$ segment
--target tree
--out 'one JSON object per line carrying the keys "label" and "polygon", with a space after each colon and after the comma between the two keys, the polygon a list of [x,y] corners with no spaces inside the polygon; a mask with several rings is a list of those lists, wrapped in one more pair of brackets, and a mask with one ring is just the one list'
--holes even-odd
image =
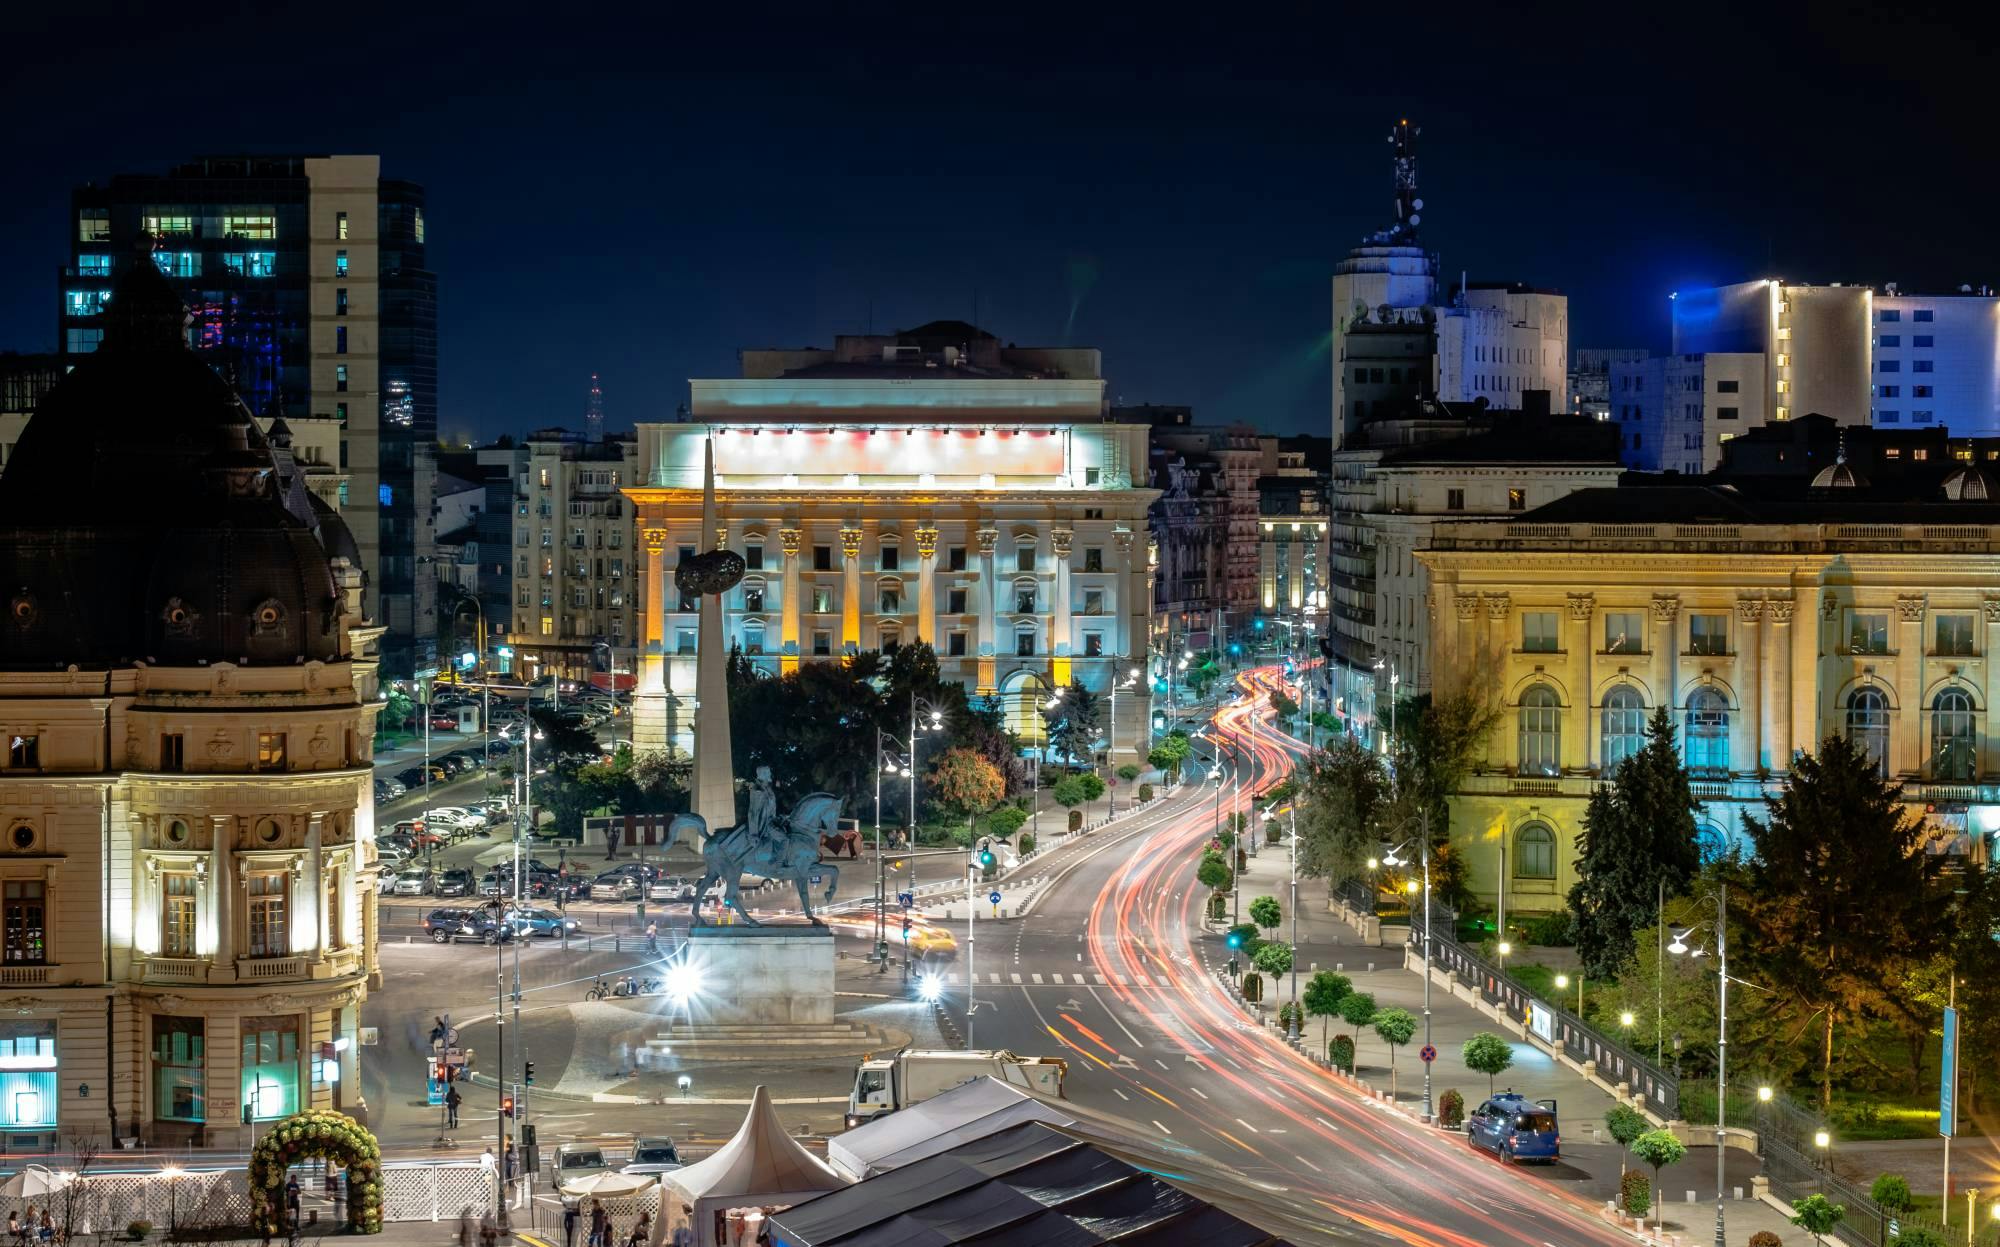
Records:
{"label": "tree", "polygon": [[1213,892],[1227,891],[1233,880],[1233,873],[1218,853],[1204,853],[1196,871],[1198,881]]}
{"label": "tree", "polygon": [[1868,752],[1838,736],[1823,740],[1818,755],[1798,754],[1783,791],[1767,799],[1767,817],[1743,816],[1754,849],[1744,910],[1746,976],[1771,987],[1764,1012],[1767,1023],[1793,1035],[1810,1027],[1818,1036],[1821,1109],[1830,1109],[1836,1030],[1875,1014],[1889,1016],[1916,1007],[1899,989],[1909,970],[1939,948],[1948,909],[1938,883],[1939,858],[1923,851],[1924,828],[1905,814],[1897,786],[1882,781]]}
{"label": "tree", "polygon": [[379,717],[386,727],[401,730],[406,727],[415,710],[415,705],[408,693],[399,688],[392,687],[386,693],[384,699],[384,709]]}
{"label": "tree", "polygon": [[1187,732],[1176,729],[1163,738],[1148,754],[1148,763],[1160,771],[1165,778],[1178,781],[1183,765],[1193,752]]}
{"label": "tree", "polygon": [[1490,1032],[1479,1032],[1465,1041],[1461,1050],[1462,1060],[1468,1069],[1489,1075],[1489,1098],[1493,1090],[1493,1078],[1511,1067],[1513,1060],[1512,1046],[1501,1036]]}
{"label": "tree", "polygon": [[1299,790],[1296,800],[1298,831],[1298,865],[1301,876],[1338,881],[1360,876],[1367,858],[1379,849],[1378,820],[1389,793],[1389,778],[1380,757],[1349,735],[1342,734],[1325,749],[1307,756],[1293,774]]}
{"label": "tree", "polygon": [[1892,1213],[1909,1213],[1915,1206],[1908,1182],[1901,1174],[1883,1173],[1876,1178],[1871,1186],[1870,1197],[1877,1205]]}
{"label": "tree", "polygon": [[1609,978],[1632,953],[1636,931],[1655,922],[1662,884],[1668,897],[1682,894],[1701,866],[1693,812],[1698,808],[1675,739],[1674,723],[1666,707],[1660,705],[1646,725],[1646,745],[1619,764],[1610,785],[1593,790],[1576,844],[1578,881],[1568,893],[1577,949],[1589,974]]}
{"label": "tree", "polygon": [[1816,1243],[1823,1243],[1825,1235],[1831,1233],[1846,1217],[1845,1205],[1833,1204],[1820,1194],[1813,1194],[1793,1203],[1794,1214],[1789,1218],[1790,1223],[1812,1234]]}
{"label": "tree", "polygon": [[1102,778],[1094,772],[1084,771],[1075,776],[1086,802],[1095,800],[1103,796],[1108,787]]}
{"label": "tree", "polygon": [[1606,1113],[1605,1120],[1607,1131],[1621,1147],[1621,1178],[1624,1170],[1624,1149],[1628,1149],[1635,1140],[1650,1129],[1650,1123],[1646,1117],[1628,1104],[1618,1103]]}
{"label": "tree", "polygon": [[1071,774],[1064,777],[1050,787],[1050,797],[1066,809],[1072,809],[1085,803],[1088,799],[1087,791],[1079,775]]}
{"label": "tree", "polygon": [[1410,1042],[1417,1030],[1418,1019],[1407,1010],[1391,1007],[1376,1012],[1372,1020],[1373,1027],[1379,1038],[1390,1048],[1392,1077],[1391,1101],[1396,1098],[1398,1073],[1396,1062],[1396,1049]]}
{"label": "tree", "polygon": [[968,748],[950,748],[936,759],[924,781],[926,790],[932,803],[955,818],[964,819],[974,811],[986,809],[1003,800],[1005,792],[1004,780],[1000,772],[982,755]]}
{"label": "tree", "polygon": [[1254,923],[1239,923],[1230,927],[1225,934],[1225,939],[1233,937],[1238,939],[1237,947],[1243,950],[1246,955],[1253,956],[1258,946],[1264,942]]}
{"label": "tree", "polygon": [[[1634,951],[1618,966],[1616,984],[1593,991],[1594,1006],[1599,1017],[1617,1017],[1623,1010],[1632,1012],[1636,1024],[1625,1033],[1626,1041],[1638,1050],[1654,1051],[1657,1039],[1670,1051],[1673,1037],[1680,1034],[1690,1043],[1684,1056],[1691,1071],[1713,1070],[1716,1030],[1716,989],[1711,958],[1658,956],[1660,928],[1651,920],[1634,932]],[[1668,901],[1667,941],[1703,921],[1694,903]],[[1732,989],[1732,1013],[1745,1019],[1756,1006],[1755,998],[1745,1005]],[[1735,929],[1730,932],[1730,949],[1740,948]],[[1713,904],[1705,906],[1712,921]]]}
{"label": "tree", "polygon": [[1307,1015],[1322,1019],[1322,1036],[1321,1047],[1325,1046],[1328,1020],[1338,1014],[1340,1001],[1352,991],[1352,982],[1348,977],[1331,971],[1322,970],[1316,972],[1304,987],[1301,998]]}
{"label": "tree", "polygon": [[1281,690],[1274,689],[1270,692],[1268,700],[1274,711],[1276,718],[1281,721],[1289,721],[1299,713],[1300,707],[1298,703]]}
{"label": "tree", "polygon": [[1137,780],[1142,772],[1140,768],[1130,763],[1118,766],[1115,773],[1120,779],[1128,783]]}
{"label": "tree", "polygon": [[1989,934],[2000,929],[2000,880],[1991,864],[1982,869],[1968,864],[1961,879],[1941,951],[1917,973],[1906,978],[1906,990],[1923,1011],[1922,1042],[1914,1054],[1920,1060],[1931,1036],[1942,1028],[1936,1023],[1955,986],[1959,1031],[1961,1088],[1970,1106],[1978,1109],[1982,1096],[1981,1072],[2000,1065],[2000,945]]}
{"label": "tree", "polygon": [[1276,942],[1265,942],[1258,946],[1252,956],[1252,961],[1256,968],[1266,974],[1271,975],[1273,979],[1290,972],[1293,962],[1292,951],[1288,945]]}
{"label": "tree", "polygon": [[1375,998],[1371,993],[1351,991],[1341,998],[1337,1007],[1340,1017],[1354,1028],[1353,1040],[1357,1049],[1361,1028],[1370,1024],[1374,1019],[1377,1009]]}
{"label": "tree", "polygon": [[1274,930],[1282,921],[1282,909],[1276,898],[1268,895],[1261,895],[1251,901],[1249,907],[1249,915],[1253,923],[1268,933]]}
{"label": "tree", "polygon": [[1042,712],[1046,723],[1049,742],[1072,766],[1080,759],[1090,759],[1094,754],[1095,742],[1101,734],[1099,699],[1074,678],[1053,701],[1053,705],[1044,705]]}
{"label": "tree", "polygon": [[1460,665],[1443,667],[1434,672],[1432,692],[1403,698],[1394,713],[1399,735],[1394,743],[1395,773],[1400,777],[1413,813],[1419,807],[1429,812],[1432,840],[1443,841],[1450,835],[1448,798],[1458,789],[1504,714],[1494,662],[1482,652]]}
{"label": "tree", "polygon": [[[1686,1155],[1687,1147],[1671,1131],[1656,1129],[1645,1132],[1632,1141],[1629,1148],[1637,1158],[1652,1169],[1652,1187],[1657,1191],[1659,1184],[1659,1172],[1663,1167],[1676,1163]],[[1663,1231],[1664,1201],[1655,1201],[1659,1210],[1655,1225]]]}

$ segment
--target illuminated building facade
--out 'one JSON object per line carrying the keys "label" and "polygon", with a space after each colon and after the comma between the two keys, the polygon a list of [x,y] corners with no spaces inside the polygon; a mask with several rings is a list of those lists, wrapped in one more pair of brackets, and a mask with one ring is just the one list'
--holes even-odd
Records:
{"label": "illuminated building facade", "polygon": [[1811,475],[1716,477],[1585,490],[1515,518],[1436,525],[1416,559],[1431,575],[1430,639],[1440,676],[1485,686],[1504,709],[1480,759],[1452,801],[1451,838],[1469,866],[1472,890],[1492,900],[1504,885],[1509,913],[1558,909],[1575,880],[1574,847],[1590,792],[1643,742],[1643,726],[1656,706],[1668,706],[1700,806],[1697,821],[1707,853],[1740,841],[1744,814],[1759,815],[1788,772],[1795,752],[1837,734],[1861,744],[1934,833],[1933,851],[1984,855],[2000,822],[2000,757],[1991,710],[2000,696],[2000,572],[2000,480],[1991,468],[1959,457],[1916,464],[1886,484],[1839,460]]}
{"label": "illuminated building facade", "polygon": [[1279,474],[1262,476],[1258,483],[1259,500],[1258,617],[1266,649],[1317,654],[1314,638],[1323,634],[1327,595],[1326,572],[1330,526],[1327,485],[1324,478],[1307,466],[1305,451],[1279,450]]}
{"label": "illuminated building facade", "polygon": [[245,1145],[256,1126],[310,1105],[359,1112],[358,1009],[377,973],[371,764],[377,675],[356,543],[336,512],[309,489],[280,420],[267,440],[252,414],[183,339],[186,311],[164,277],[142,258],[117,278],[98,345],[45,397],[0,480],[0,570],[9,600],[0,644],[0,994],[0,1136],[11,1150],[56,1148],[72,1137],[138,1137],[146,1146]]}
{"label": "illuminated building facade", "polygon": [[512,550],[513,620],[504,642],[513,650],[513,669],[531,681],[555,672],[564,678],[629,688],[637,666],[638,574],[634,507],[621,490],[637,482],[638,442],[635,434],[618,434],[594,440],[559,430],[542,430],[525,439],[515,488]]}
{"label": "illuminated building facade", "polygon": [[[977,697],[998,699],[1015,731],[1030,741],[1043,735],[1040,701],[1073,677],[1100,693],[1144,660],[1148,615],[1146,511],[1156,492],[1144,486],[1147,428],[1105,421],[1104,386],[1095,350],[1012,347],[971,325],[947,320],[895,335],[840,336],[832,349],[744,351],[742,378],[694,380],[689,421],[638,426],[641,481],[623,491],[637,505],[642,557],[642,660],[634,729],[641,745],[689,745],[698,629],[696,601],[682,598],[671,579],[678,562],[721,543],[745,556],[748,574],[724,599],[725,641],[767,674],[918,641],[932,645],[944,671]],[[1115,745],[1120,762],[1144,755],[1150,701],[1143,681],[1118,695]],[[714,446],[720,530],[699,532],[703,452]]]}
{"label": "illuminated building facade", "polygon": [[397,675],[435,663],[436,605],[431,510],[437,411],[436,280],[427,267],[423,188],[380,176],[380,157],[370,156],[206,157],[160,174],[123,174],[72,192],[70,260],[63,274],[58,332],[63,355],[71,362],[93,351],[103,335],[105,307],[115,278],[132,259],[131,241],[143,231],[159,239],[153,260],[193,313],[189,342],[240,395],[262,425],[281,414],[292,430],[297,455],[312,490],[340,510],[355,534],[370,581],[369,610],[387,626],[383,661]]}

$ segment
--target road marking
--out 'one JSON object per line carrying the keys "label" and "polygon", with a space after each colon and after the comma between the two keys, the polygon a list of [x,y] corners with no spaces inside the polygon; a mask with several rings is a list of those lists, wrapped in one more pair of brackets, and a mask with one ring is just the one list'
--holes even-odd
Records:
{"label": "road marking", "polygon": [[[1318,1174],[1325,1172],[1301,1155],[1293,1158]],[[1548,1244],[1544,1244],[1544,1247],[1552,1247]]]}
{"label": "road marking", "polygon": [[1273,1134],[1285,1134],[1289,1132],[1286,1128],[1268,1128],[1265,1132]]}
{"label": "road marking", "polygon": [[1039,973],[1031,973],[1031,977],[1034,984],[1039,985],[1044,984],[1043,976]]}
{"label": "road marking", "polygon": [[1115,1012],[1108,1008],[1093,989],[1089,993],[1093,998],[1126,1036],[1135,1047],[1142,1048],[1145,1046],[1127,1026],[1120,1020]]}
{"label": "road marking", "polygon": [[1205,1100],[1209,1100],[1209,1097],[1197,1087],[1190,1086],[1188,1089],[1198,1096]]}
{"label": "road marking", "polygon": [[1162,1061],[1155,1057],[1155,1063],[1164,1071],[1171,1072],[1169,1067]]}
{"label": "road marking", "polygon": [[1022,976],[1018,973],[1013,973],[1009,976],[1012,983],[1018,985],[1022,983]]}
{"label": "road marking", "polygon": [[[998,972],[989,972],[989,985],[1001,985],[1001,978]],[[1018,976],[1015,976],[1015,982],[1019,981]]]}
{"label": "road marking", "polygon": [[1315,1120],[1328,1129],[1337,1131],[1340,1128],[1323,1117],[1315,1115]]}
{"label": "road marking", "polygon": [[1123,1100],[1129,1101],[1131,1097],[1119,1089],[1114,1087],[1113,1089],[1116,1094]]}
{"label": "road marking", "polygon": [[1237,1118],[1238,1123],[1248,1130],[1253,1133],[1261,1133],[1258,1129],[1243,1119]]}
{"label": "road marking", "polygon": [[1179,1107],[1177,1103],[1148,1087],[1141,1084],[1139,1089],[1174,1108],[1178,1111]]}
{"label": "road marking", "polygon": [[1151,1122],[1162,1132],[1170,1136],[1172,1135],[1172,1131],[1156,1119]]}
{"label": "road marking", "polygon": [[1085,977],[1081,974],[1073,974],[1072,977],[1074,983],[1080,985],[1085,983],[1086,981]]}
{"label": "road marking", "polygon": [[1076,959],[1079,964],[1082,960],[1082,956],[1079,951],[1076,955]]}
{"label": "road marking", "polygon": [[1255,1148],[1225,1131],[1217,1129],[1213,1132],[1253,1155],[1262,1156]]}

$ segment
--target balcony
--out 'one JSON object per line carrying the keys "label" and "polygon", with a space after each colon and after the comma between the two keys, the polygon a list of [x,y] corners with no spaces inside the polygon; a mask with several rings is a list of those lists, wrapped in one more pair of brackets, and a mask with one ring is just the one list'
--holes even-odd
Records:
{"label": "balcony", "polygon": [[237,974],[240,981],[268,981],[301,978],[307,974],[307,959],[302,956],[282,957],[241,957],[237,959]]}
{"label": "balcony", "polygon": [[53,972],[56,967],[49,965],[12,965],[0,967],[0,986],[38,986],[50,984]]}
{"label": "balcony", "polygon": [[208,962],[202,959],[188,958],[147,958],[141,965],[141,975],[146,982],[183,983],[206,983]]}

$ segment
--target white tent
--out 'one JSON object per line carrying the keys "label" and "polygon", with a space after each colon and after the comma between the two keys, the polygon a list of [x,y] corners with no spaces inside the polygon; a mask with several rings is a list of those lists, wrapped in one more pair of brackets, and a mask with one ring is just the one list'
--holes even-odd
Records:
{"label": "white tent", "polygon": [[828,1159],[839,1172],[858,1181],[937,1154],[1026,1120],[1040,1120],[1062,1127],[1076,1124],[1076,1117],[1064,1109],[989,1076],[956,1086],[929,1099],[829,1138]]}
{"label": "white tent", "polygon": [[786,1134],[764,1085],[757,1086],[744,1121],[733,1137],[709,1157],[661,1177],[661,1210],[653,1225],[653,1247],[674,1243],[674,1232],[686,1227],[692,1234],[684,1240],[700,1247],[720,1247],[724,1242],[724,1214],[729,1208],[788,1206],[846,1186],[844,1178]]}

